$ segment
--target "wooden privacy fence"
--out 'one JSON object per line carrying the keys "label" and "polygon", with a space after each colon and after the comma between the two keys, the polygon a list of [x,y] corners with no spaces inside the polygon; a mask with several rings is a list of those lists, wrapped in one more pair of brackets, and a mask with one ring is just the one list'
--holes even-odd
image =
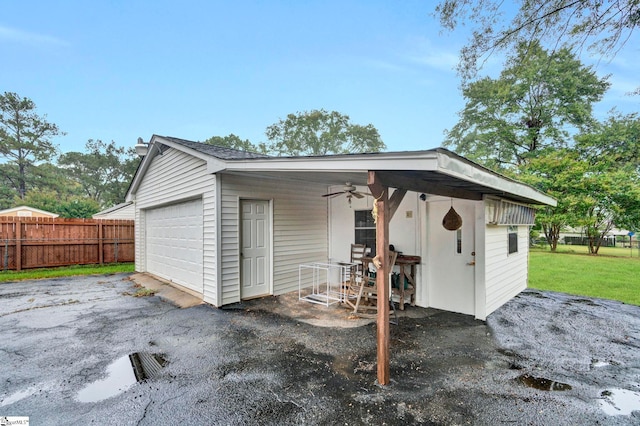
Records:
{"label": "wooden privacy fence", "polygon": [[128,220],[70,219],[50,218],[0,217],[0,270],[18,270],[45,267],[53,267],[73,265],[130,262],[134,261],[134,221]]}

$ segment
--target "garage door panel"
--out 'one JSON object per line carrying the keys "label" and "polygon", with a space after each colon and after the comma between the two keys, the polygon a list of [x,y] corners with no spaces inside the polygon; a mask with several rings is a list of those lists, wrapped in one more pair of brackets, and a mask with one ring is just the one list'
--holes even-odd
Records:
{"label": "garage door panel", "polygon": [[203,293],[203,225],[202,200],[194,200],[188,202],[147,210],[146,215],[146,239],[147,271],[188,288],[199,293]]}

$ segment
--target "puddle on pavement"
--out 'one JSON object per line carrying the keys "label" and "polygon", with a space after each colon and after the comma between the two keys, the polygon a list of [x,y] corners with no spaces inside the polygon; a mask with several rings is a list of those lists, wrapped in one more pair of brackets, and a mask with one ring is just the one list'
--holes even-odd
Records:
{"label": "puddle on pavement", "polygon": [[601,361],[594,359],[593,359],[591,363],[591,367],[594,368],[599,368],[606,367],[612,365],[610,362]]}
{"label": "puddle on pavement", "polygon": [[127,390],[134,384],[158,376],[165,365],[166,361],[162,355],[140,352],[124,356],[117,359],[107,367],[105,378],[94,382],[90,384],[78,392],[77,399],[81,402],[97,402],[117,395]]}
{"label": "puddle on pavement", "polygon": [[600,406],[605,413],[612,416],[617,415],[629,415],[634,411],[640,410],[640,392],[636,392],[623,389],[609,389],[603,391],[601,394],[602,398],[600,401]]}
{"label": "puddle on pavement", "polygon": [[37,392],[37,388],[27,388],[29,389],[22,390],[14,393],[6,397],[0,401],[0,407],[12,404],[34,394]]}
{"label": "puddle on pavement", "polygon": [[525,374],[518,377],[519,381],[529,387],[534,388],[539,390],[554,391],[561,391],[570,390],[573,388],[568,384],[550,380],[545,378],[540,378],[526,374]]}

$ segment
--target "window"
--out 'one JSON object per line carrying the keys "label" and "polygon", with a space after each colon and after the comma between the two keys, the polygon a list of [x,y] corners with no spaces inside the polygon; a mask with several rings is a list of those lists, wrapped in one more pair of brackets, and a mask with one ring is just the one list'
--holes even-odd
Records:
{"label": "window", "polygon": [[518,226],[508,226],[508,253],[510,254],[519,252],[518,251]]}
{"label": "window", "polygon": [[460,228],[456,230],[456,252],[457,254],[461,254],[462,252],[462,229]]}
{"label": "window", "polygon": [[373,219],[371,210],[355,210],[355,244],[363,244],[371,249],[371,255],[375,254],[376,248],[376,226]]}

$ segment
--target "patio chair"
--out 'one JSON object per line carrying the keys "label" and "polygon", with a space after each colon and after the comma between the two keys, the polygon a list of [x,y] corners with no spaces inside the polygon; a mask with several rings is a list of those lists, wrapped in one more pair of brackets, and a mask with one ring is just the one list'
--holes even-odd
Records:
{"label": "patio chair", "polygon": [[345,303],[352,307],[355,306],[353,302],[357,297],[360,287],[364,281],[363,273],[364,267],[363,261],[365,257],[367,249],[366,245],[362,244],[351,244],[350,262],[354,264],[349,271],[349,275],[345,290]]}
{"label": "patio chair", "polygon": [[[378,296],[377,273],[369,271],[367,264],[363,276],[364,280],[359,287],[353,312],[362,315],[372,315],[377,314],[377,300]],[[391,271],[395,263],[398,254],[394,251],[389,251],[389,270]],[[374,304],[363,304],[363,299],[367,301],[374,301]],[[390,303],[391,301],[391,288],[389,293]]]}
{"label": "patio chair", "polygon": [[351,244],[350,262],[356,264],[352,269],[351,280],[362,281],[363,275],[363,259],[365,256],[367,249],[366,245],[362,244]]}

